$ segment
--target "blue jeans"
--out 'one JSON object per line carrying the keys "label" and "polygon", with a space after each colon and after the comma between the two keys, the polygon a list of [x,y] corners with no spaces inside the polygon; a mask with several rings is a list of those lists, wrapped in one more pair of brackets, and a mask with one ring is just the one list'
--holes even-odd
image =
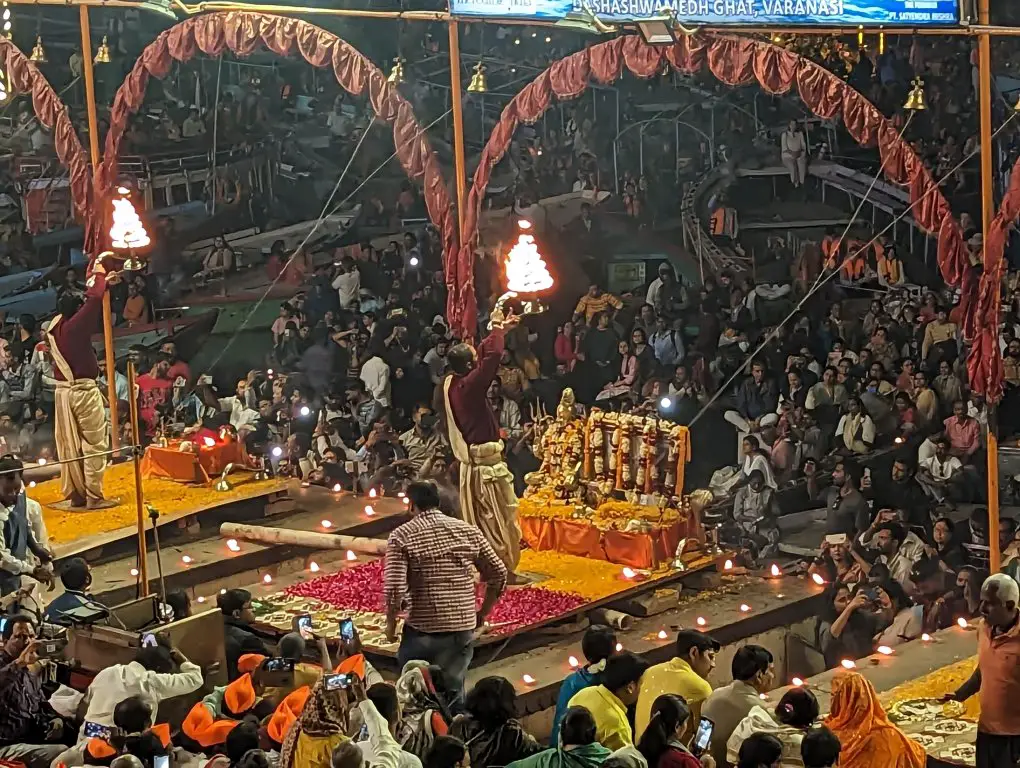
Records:
{"label": "blue jeans", "polygon": [[419,631],[405,622],[397,655],[398,662],[401,668],[410,660],[423,660],[442,668],[444,678],[449,691],[459,699],[463,698],[463,688],[467,670],[473,657],[473,631],[469,630],[450,632],[429,633]]}

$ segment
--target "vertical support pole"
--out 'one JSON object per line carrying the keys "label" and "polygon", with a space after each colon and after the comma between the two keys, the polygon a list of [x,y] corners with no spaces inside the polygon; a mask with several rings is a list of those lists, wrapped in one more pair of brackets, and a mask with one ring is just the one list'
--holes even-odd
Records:
{"label": "vertical support pole", "polygon": [[448,24],[450,55],[451,101],[453,112],[454,140],[454,152],[458,222],[458,241],[463,245],[464,223],[466,200],[466,171],[461,80],[461,66],[459,44],[459,30],[456,20],[450,20]]}
{"label": "vertical support pole", "polygon": [[[100,164],[99,141],[99,133],[96,108],[94,76],[88,5],[79,5],[79,11],[88,126],[91,167],[94,181]],[[118,407],[116,395],[115,361],[113,336],[112,309],[110,294],[107,290],[103,297],[103,324],[105,361],[107,370],[108,392],[111,426],[111,446],[115,451],[119,446],[118,419]],[[99,210],[105,210],[104,206],[100,203]]]}
{"label": "vertical support pole", "polygon": [[[994,174],[993,170],[992,121],[990,37],[986,30],[978,36],[979,72],[980,158],[982,200],[982,230],[986,239],[989,235],[994,214]],[[999,518],[997,408],[988,403],[987,457],[989,556],[989,568],[992,573],[998,572],[1001,565],[1001,555],[998,536]],[[989,25],[989,0],[978,0],[978,24]],[[1001,297],[997,286],[994,292],[994,305],[993,316],[998,320]]]}
{"label": "vertical support pole", "polygon": [[[137,518],[138,556],[141,588],[140,593],[142,597],[149,595],[149,582],[147,560],[147,547],[145,537],[145,520],[146,514],[143,497],[142,482],[140,463],[141,459],[139,451],[136,447],[132,452],[132,456],[135,485],[135,499]],[[141,443],[141,438],[137,400],[134,396],[136,384],[136,370],[134,358],[129,358],[127,366],[127,375],[128,379],[130,420],[132,432],[132,442],[137,448]]]}

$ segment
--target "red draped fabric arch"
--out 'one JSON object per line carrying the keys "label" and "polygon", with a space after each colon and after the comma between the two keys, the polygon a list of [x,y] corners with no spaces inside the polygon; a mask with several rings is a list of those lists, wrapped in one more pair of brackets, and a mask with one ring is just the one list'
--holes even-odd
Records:
{"label": "red draped fabric arch", "polygon": [[[535,122],[549,106],[553,97],[564,99],[580,96],[591,80],[604,84],[617,80],[624,68],[640,77],[651,77],[666,63],[683,72],[696,72],[706,65],[720,82],[733,86],[755,82],[772,95],[786,93],[795,86],[802,100],[819,118],[841,118],[851,136],[862,145],[878,144],[884,175],[892,182],[908,187],[914,219],[924,229],[937,236],[937,258],[945,283],[961,287],[965,338],[972,344],[967,363],[971,389],[994,403],[1002,396],[1003,373],[999,342],[998,294],[1004,267],[1004,251],[1010,227],[1020,218],[1020,161],[1015,165],[1008,190],[990,230],[985,236],[982,270],[971,268],[961,228],[935,181],[908,143],[900,138],[898,129],[863,96],[834,74],[806,59],[766,41],[721,34],[686,36],[671,46],[651,46],[633,34],[597,44],[554,63],[508,103],[483,150],[468,193],[461,248],[451,286],[450,303],[474,308],[473,251],[477,240],[480,208],[492,169],[504,155],[519,124]],[[475,332],[474,311],[465,311],[459,329],[466,336]]]}
{"label": "red draped fabric arch", "polygon": [[31,93],[34,112],[40,123],[53,132],[54,146],[58,158],[68,170],[71,196],[75,216],[80,221],[91,224],[93,209],[93,188],[87,155],[77,135],[66,106],[36,66],[6,37],[0,36],[0,65],[7,74],[9,93]]}
{"label": "red draped fabric arch", "polygon": [[[447,276],[456,274],[454,262],[458,253],[454,214],[449,194],[439,165],[424,130],[419,124],[410,105],[374,64],[348,43],[331,33],[305,21],[265,13],[232,11],[208,14],[188,19],[161,33],[142,53],[117,92],[112,106],[103,162],[97,180],[97,190],[106,195],[116,180],[119,148],[130,117],[141,106],[150,76],[161,78],[168,73],[173,61],[188,61],[200,52],[210,56],[217,56],[227,49],[239,55],[249,55],[261,45],[280,56],[288,56],[294,50],[311,65],[320,68],[331,67],[340,85],[354,96],[366,92],[377,118],[391,125],[398,157],[409,178],[423,182],[425,203],[431,219],[441,232]],[[451,322],[458,326],[463,323],[459,306],[449,308]]]}

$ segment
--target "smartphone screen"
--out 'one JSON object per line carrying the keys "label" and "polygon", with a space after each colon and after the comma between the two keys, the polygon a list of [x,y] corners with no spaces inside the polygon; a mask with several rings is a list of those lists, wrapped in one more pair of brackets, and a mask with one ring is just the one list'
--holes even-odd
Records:
{"label": "smartphone screen", "polygon": [[158,643],[154,634],[152,633],[144,633],[141,638],[141,647],[156,647]]}
{"label": "smartphone screen", "polygon": [[84,735],[89,738],[97,738],[107,740],[111,737],[111,729],[107,727],[97,723],[86,721],[84,724]]}
{"label": "smartphone screen", "polygon": [[263,666],[266,671],[273,672],[293,672],[296,663],[291,659],[279,658],[271,658],[263,661]]}
{"label": "smartphone screen", "polygon": [[341,689],[346,689],[350,683],[349,675],[342,673],[340,673],[324,676],[324,687],[326,691],[333,691]]}
{"label": "smartphone screen", "polygon": [[352,619],[348,618],[340,621],[340,636],[345,641],[351,641],[354,637],[354,623]]}
{"label": "smartphone screen", "polygon": [[699,722],[698,727],[691,744],[691,751],[696,757],[706,752],[709,747],[714,727],[713,721],[703,716]]}
{"label": "smartphone screen", "polygon": [[826,542],[831,545],[845,545],[847,542],[847,536],[844,532],[839,534],[830,534],[825,537]]}
{"label": "smartphone screen", "polygon": [[153,768],[169,768],[169,755],[158,755],[153,757]]}
{"label": "smartphone screen", "polygon": [[312,616],[305,614],[298,617],[296,621],[297,628],[302,637],[307,640],[311,638],[312,634]]}

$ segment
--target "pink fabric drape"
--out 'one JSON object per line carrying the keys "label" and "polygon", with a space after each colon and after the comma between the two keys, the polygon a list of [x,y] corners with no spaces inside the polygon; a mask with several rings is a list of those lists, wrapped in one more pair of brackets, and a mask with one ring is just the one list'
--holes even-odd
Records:
{"label": "pink fabric drape", "polygon": [[0,56],[4,70],[7,74],[11,93],[31,93],[34,113],[42,125],[52,130],[55,150],[58,158],[68,170],[71,196],[74,214],[77,220],[84,222],[87,230],[93,227],[93,213],[94,197],[88,157],[77,135],[65,105],[39,70],[8,38],[0,36]]}
{"label": "pink fabric drape", "polygon": [[[425,131],[419,124],[410,105],[374,64],[348,43],[331,33],[305,21],[263,13],[230,11],[214,13],[188,19],[161,33],[142,53],[117,92],[112,106],[103,162],[97,177],[97,191],[106,196],[117,178],[119,148],[130,117],[141,107],[149,77],[165,77],[174,61],[187,61],[200,52],[215,57],[227,49],[238,55],[249,55],[262,46],[281,56],[287,56],[294,50],[311,65],[320,68],[331,67],[339,83],[353,96],[366,92],[377,118],[391,125],[398,158],[409,177],[422,182],[425,201],[430,218],[440,231],[444,250],[444,265],[448,284],[459,274],[456,220],[447,187]],[[452,308],[449,319],[455,328],[462,325],[459,305]]]}

